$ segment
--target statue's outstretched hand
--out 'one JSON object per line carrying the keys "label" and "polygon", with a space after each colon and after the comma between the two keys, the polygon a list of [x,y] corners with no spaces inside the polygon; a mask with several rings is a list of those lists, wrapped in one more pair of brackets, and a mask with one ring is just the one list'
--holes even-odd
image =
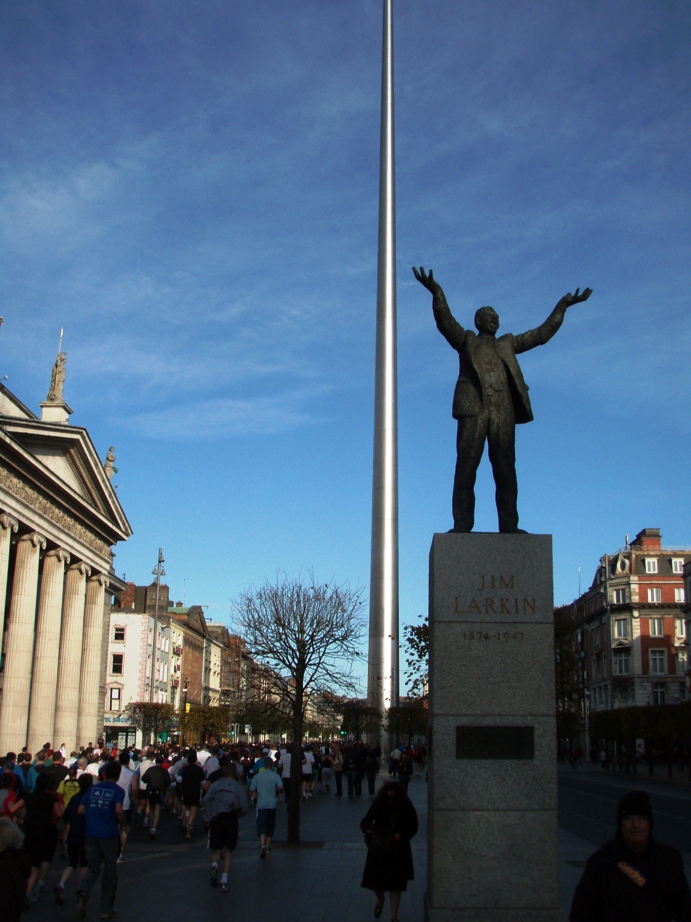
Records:
{"label": "statue's outstretched hand", "polygon": [[427,289],[434,295],[436,293],[441,290],[439,285],[435,280],[433,276],[433,272],[430,268],[428,275],[422,266],[419,270],[413,267],[413,271],[416,279]]}
{"label": "statue's outstretched hand", "polygon": [[568,293],[561,299],[563,304],[568,308],[574,304],[582,302],[588,299],[592,293],[592,289],[586,287],[581,294],[580,289],[576,289],[574,293]]}

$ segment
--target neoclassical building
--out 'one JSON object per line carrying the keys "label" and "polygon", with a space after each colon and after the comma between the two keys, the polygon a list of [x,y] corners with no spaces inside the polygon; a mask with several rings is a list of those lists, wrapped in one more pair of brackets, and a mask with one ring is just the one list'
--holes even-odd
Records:
{"label": "neoclassical building", "polygon": [[27,746],[33,754],[46,742],[67,746],[68,751],[99,738],[103,724],[108,617],[113,597],[125,590],[124,583],[114,575],[112,546],[133,534],[111,482],[114,456],[111,451],[102,463],[85,428],[69,425],[70,409],[63,400],[64,356],[61,352],[53,370],[53,381],[39,418],[6,388],[0,384],[0,632],[2,655],[0,673],[0,754]]}

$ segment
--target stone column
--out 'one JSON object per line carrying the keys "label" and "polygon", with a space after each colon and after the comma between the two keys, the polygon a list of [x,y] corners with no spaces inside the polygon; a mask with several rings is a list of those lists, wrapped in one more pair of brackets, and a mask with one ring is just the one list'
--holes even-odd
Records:
{"label": "stone column", "polygon": [[58,666],[65,568],[70,561],[70,556],[64,549],[58,548],[47,553],[44,558],[37,617],[28,729],[28,748],[33,754],[47,741],[57,745],[53,739],[56,696],[58,677]]}
{"label": "stone column", "polygon": [[17,751],[26,744],[37,597],[40,551],[46,548],[46,539],[35,531],[18,539],[7,633],[2,709],[0,713],[0,751]]}
{"label": "stone column", "polygon": [[80,689],[79,693],[78,742],[85,744],[96,739],[100,732],[103,720],[103,713],[99,714],[99,696],[103,634],[104,594],[108,584],[107,578],[101,573],[88,580],[86,592],[86,602],[81,662]]}
{"label": "stone column", "polygon": [[4,619],[6,603],[11,536],[12,532],[17,533],[18,529],[18,521],[7,513],[0,514],[0,646],[1,648],[4,628]]}
{"label": "stone column", "polygon": [[70,566],[67,570],[65,582],[60,645],[54,731],[54,744],[59,747],[64,742],[69,752],[77,747],[77,725],[79,705],[80,674],[86,585],[86,580],[91,571],[89,566],[82,562]]}

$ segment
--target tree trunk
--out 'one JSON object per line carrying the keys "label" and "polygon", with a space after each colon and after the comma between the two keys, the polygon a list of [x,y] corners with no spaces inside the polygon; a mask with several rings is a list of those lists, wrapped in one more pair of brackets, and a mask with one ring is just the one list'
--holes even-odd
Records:
{"label": "tree trunk", "polygon": [[301,796],[302,766],[303,701],[303,690],[301,682],[296,682],[292,725],[293,729],[293,737],[291,759],[290,786],[288,809],[288,830],[287,841],[289,845],[296,846],[300,845],[300,818]]}

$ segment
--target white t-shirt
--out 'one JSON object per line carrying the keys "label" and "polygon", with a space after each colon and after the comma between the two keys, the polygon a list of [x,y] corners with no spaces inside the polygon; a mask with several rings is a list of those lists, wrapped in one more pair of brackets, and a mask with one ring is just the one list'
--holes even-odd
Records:
{"label": "white t-shirt", "polygon": [[152,760],[146,759],[139,764],[137,771],[138,776],[139,774],[139,780],[138,785],[140,790],[146,790],[147,786],[142,780],[144,775],[148,769],[156,763]]}
{"label": "white t-shirt", "polygon": [[307,761],[307,765],[303,760],[302,769],[302,774],[306,775],[312,773],[314,765],[314,756],[312,752],[308,750],[304,753],[304,757]]}
{"label": "white t-shirt", "polygon": [[220,767],[218,757],[213,755],[206,759],[203,765],[205,775],[208,779],[209,774],[215,771]]}
{"label": "white t-shirt", "polygon": [[197,760],[199,764],[203,767],[208,759],[210,758],[210,753],[203,749],[197,752]]}
{"label": "white t-shirt", "polygon": [[123,765],[121,765],[120,775],[117,782],[118,786],[122,788],[125,793],[125,797],[122,806],[124,810],[131,808],[131,783],[134,776],[135,772]]}
{"label": "white t-shirt", "polygon": [[291,753],[283,751],[281,753],[281,776],[284,778],[289,778],[291,770]]}

